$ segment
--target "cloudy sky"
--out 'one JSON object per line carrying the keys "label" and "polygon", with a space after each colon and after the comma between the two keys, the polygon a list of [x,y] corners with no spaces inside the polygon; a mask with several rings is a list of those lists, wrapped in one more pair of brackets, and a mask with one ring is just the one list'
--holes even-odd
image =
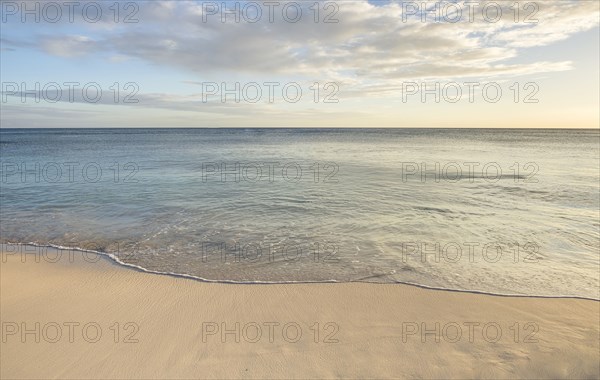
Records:
{"label": "cloudy sky", "polygon": [[508,1],[426,2],[349,0],[333,1],[95,1],[83,1],[67,6],[62,1],[22,3],[2,0],[1,47],[2,106],[1,127],[378,127],[599,128],[599,1]]}

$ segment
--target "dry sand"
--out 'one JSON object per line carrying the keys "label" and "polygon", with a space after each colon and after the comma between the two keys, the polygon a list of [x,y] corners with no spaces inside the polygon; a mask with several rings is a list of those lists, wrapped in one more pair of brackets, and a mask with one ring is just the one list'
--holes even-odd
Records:
{"label": "dry sand", "polygon": [[35,263],[35,254],[1,255],[1,308],[2,334],[0,372],[1,378],[397,378],[600,378],[599,325],[600,302],[587,300],[504,297],[423,289],[413,286],[365,284],[234,285],[206,283],[187,279],[145,273],[117,265],[104,258],[94,263],[86,262],[79,253],[71,261],[66,253],[58,263],[48,262],[48,256]]}

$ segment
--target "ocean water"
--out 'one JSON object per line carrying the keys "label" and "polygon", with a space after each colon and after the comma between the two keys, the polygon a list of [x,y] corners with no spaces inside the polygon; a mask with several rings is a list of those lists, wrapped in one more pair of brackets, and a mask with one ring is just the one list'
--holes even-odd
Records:
{"label": "ocean water", "polygon": [[439,288],[506,294],[600,298],[600,134],[598,130],[546,130],[326,129],[143,129],[15,130],[1,129],[0,134],[0,242],[72,247],[109,254],[119,262],[158,272],[182,274],[213,281],[236,282],[317,282],[332,281],[399,282]]}

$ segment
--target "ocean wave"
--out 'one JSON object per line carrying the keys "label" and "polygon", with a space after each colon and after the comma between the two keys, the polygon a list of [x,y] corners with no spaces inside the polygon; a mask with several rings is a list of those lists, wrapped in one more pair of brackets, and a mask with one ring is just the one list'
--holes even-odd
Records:
{"label": "ocean wave", "polygon": [[8,242],[0,245],[14,245],[53,248],[59,250],[66,250],[91,253],[96,254],[111,260],[114,263],[123,267],[139,271],[150,274],[167,276],[192,280],[209,283],[233,284],[242,285],[266,285],[289,284],[322,284],[361,283],[378,284],[383,285],[392,283],[413,286],[425,289],[443,291],[484,295],[502,297],[536,298],[553,299],[577,299],[595,301],[600,302],[600,298],[595,298],[572,295],[542,295],[530,294],[502,293],[492,292],[474,289],[460,289],[430,286],[423,284],[405,281],[380,282],[368,281],[369,278],[385,276],[387,274],[381,274],[369,276],[360,279],[350,280],[335,280],[335,279],[315,281],[241,281],[222,279],[211,279],[193,275],[166,271],[159,271],[146,268],[142,266],[125,262],[121,260],[115,255],[107,252],[84,249],[76,246],[70,247],[53,244],[41,244],[33,242],[22,243]]}

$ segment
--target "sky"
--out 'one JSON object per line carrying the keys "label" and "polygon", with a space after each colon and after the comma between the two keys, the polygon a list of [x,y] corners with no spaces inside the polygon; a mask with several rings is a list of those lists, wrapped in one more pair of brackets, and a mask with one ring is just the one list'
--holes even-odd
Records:
{"label": "sky", "polygon": [[328,1],[48,1],[1,1],[1,128],[122,127],[357,127],[504,128],[599,128],[599,38],[600,2],[596,1],[380,1],[354,0]]}

